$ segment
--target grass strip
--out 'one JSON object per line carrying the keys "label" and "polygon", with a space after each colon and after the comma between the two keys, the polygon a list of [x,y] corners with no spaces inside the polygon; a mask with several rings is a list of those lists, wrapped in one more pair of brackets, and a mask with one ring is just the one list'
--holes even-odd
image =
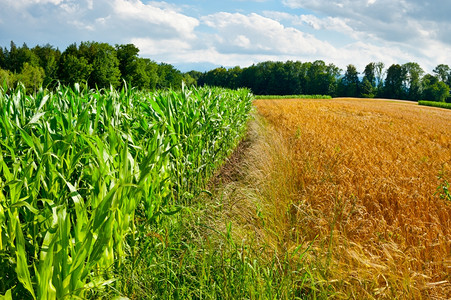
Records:
{"label": "grass strip", "polygon": [[419,105],[435,107],[449,109],[451,109],[451,103],[441,102],[427,101],[422,100],[418,101],[418,103]]}
{"label": "grass strip", "polygon": [[[142,232],[147,232],[147,238],[139,240],[116,275],[119,283],[116,287],[121,295],[133,299],[285,299],[327,298],[330,293],[329,288],[320,283],[321,279],[315,270],[317,266],[311,267],[305,258],[310,255],[312,243],[305,243],[301,240],[287,248],[282,242],[292,231],[279,228],[276,220],[283,216],[292,201],[285,179],[294,174],[287,172],[286,164],[290,162],[284,144],[259,121],[250,120],[248,135],[214,177],[208,187],[210,192],[201,194],[185,207],[173,218],[168,218],[158,225],[144,225]],[[265,182],[272,178],[280,180],[274,185],[282,191],[273,191]],[[111,289],[101,296],[108,299],[117,295],[117,291]]]}

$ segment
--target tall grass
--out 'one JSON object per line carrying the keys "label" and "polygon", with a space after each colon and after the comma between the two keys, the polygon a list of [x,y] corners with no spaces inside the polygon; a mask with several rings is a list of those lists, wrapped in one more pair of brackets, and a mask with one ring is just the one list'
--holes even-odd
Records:
{"label": "tall grass", "polygon": [[[292,173],[284,173],[287,169],[273,169],[274,165],[284,165],[290,161],[290,155],[284,156],[278,151],[286,148],[281,139],[265,133],[265,127],[252,119],[247,137],[214,177],[208,186],[210,193],[204,193],[183,209],[173,218],[167,219],[163,226],[150,226],[144,231],[148,233],[147,238],[142,240],[135,255],[130,255],[118,273],[120,285],[104,294],[107,299],[115,295],[117,291],[131,299],[286,299],[327,297],[327,289],[318,288],[317,277],[312,275],[312,270],[305,260],[310,244],[301,241],[293,247],[286,247],[283,241],[293,233],[289,228],[280,236],[276,236],[280,231],[274,231],[275,225],[285,213],[284,207],[291,198],[285,189],[287,185],[282,184]],[[273,195],[285,196],[275,199],[267,194],[268,188],[272,186]],[[268,210],[267,206],[276,205]],[[290,154],[284,150],[282,154]]]}
{"label": "tall grass", "polygon": [[135,245],[148,234],[140,231],[147,224],[160,224],[180,210],[182,204],[187,203],[202,191],[208,178],[236,144],[243,134],[251,105],[251,96],[247,90],[231,91],[220,89],[185,89],[180,92],[169,91],[150,94],[124,88],[120,91],[111,89],[97,90],[61,87],[53,92],[41,89],[33,95],[26,95],[24,88],[20,87],[8,94],[0,90],[0,270],[0,293],[13,298],[61,299],[67,297],[87,297],[90,291],[114,284],[109,270],[121,268],[125,256],[136,250]]}

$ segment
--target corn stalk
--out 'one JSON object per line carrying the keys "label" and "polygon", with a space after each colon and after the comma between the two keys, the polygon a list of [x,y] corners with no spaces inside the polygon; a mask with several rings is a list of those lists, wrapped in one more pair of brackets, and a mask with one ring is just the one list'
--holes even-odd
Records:
{"label": "corn stalk", "polygon": [[136,211],[143,212],[148,222],[158,223],[164,215],[170,215],[200,192],[211,174],[221,163],[242,136],[251,108],[251,96],[247,90],[233,91],[209,88],[147,93],[134,90],[94,90],[60,87],[54,91],[42,90],[28,96],[20,86],[8,95],[0,89],[0,269],[6,270],[0,277],[0,293],[12,298],[57,299],[76,297],[84,298],[89,289],[98,288],[113,282],[106,269],[119,266],[128,246],[127,237],[135,235],[138,229],[135,223]]}

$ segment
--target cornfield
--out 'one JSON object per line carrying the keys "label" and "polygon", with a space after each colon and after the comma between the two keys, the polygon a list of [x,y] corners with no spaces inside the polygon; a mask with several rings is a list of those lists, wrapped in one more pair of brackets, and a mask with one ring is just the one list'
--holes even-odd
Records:
{"label": "cornfield", "polygon": [[319,284],[328,288],[328,294],[338,298],[417,299],[423,298],[446,299],[451,298],[451,206],[449,188],[451,173],[451,113],[442,109],[423,107],[406,102],[354,99],[334,99],[330,100],[259,100],[255,102],[259,112],[283,138],[290,162],[280,174],[291,174],[289,178],[279,182],[277,187],[266,188],[276,207],[269,216],[274,216],[272,232],[276,233],[279,248],[294,249],[300,243],[312,244],[308,259]]}
{"label": "cornfield", "polygon": [[251,107],[251,94],[246,90],[233,91],[212,88],[184,89],[180,92],[166,91],[147,93],[125,88],[119,91],[113,89],[89,90],[76,88],[60,87],[53,91],[42,89],[28,96],[22,86],[9,93],[0,90],[0,291],[7,298],[61,299],[67,297],[84,298],[88,290],[113,283],[115,279],[108,276],[106,270],[119,265],[130,243],[134,241],[139,229],[135,224],[138,217],[155,224],[177,212],[179,208],[201,192],[209,177],[227,156],[243,135]]}

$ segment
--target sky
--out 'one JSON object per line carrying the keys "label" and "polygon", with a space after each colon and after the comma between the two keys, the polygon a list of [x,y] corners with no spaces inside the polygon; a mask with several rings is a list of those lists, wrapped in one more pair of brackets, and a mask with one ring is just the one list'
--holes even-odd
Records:
{"label": "sky", "polygon": [[263,61],[310,61],[321,60],[335,65],[345,70],[348,64],[354,64],[361,73],[367,63],[374,62],[383,62],[387,67],[394,63],[417,62],[428,74],[439,64],[451,64],[451,0],[248,0],[223,0],[219,1],[197,0],[190,1],[176,0],[161,1],[123,0],[0,0],[0,46],[9,48],[11,40],[20,46],[24,43],[30,46],[50,44],[64,51],[68,45],[85,41],[105,42],[112,45],[134,43],[140,50],[139,56],[159,62],[169,63],[185,72],[191,70],[206,71],[218,66],[231,67],[237,66],[244,67]]}

